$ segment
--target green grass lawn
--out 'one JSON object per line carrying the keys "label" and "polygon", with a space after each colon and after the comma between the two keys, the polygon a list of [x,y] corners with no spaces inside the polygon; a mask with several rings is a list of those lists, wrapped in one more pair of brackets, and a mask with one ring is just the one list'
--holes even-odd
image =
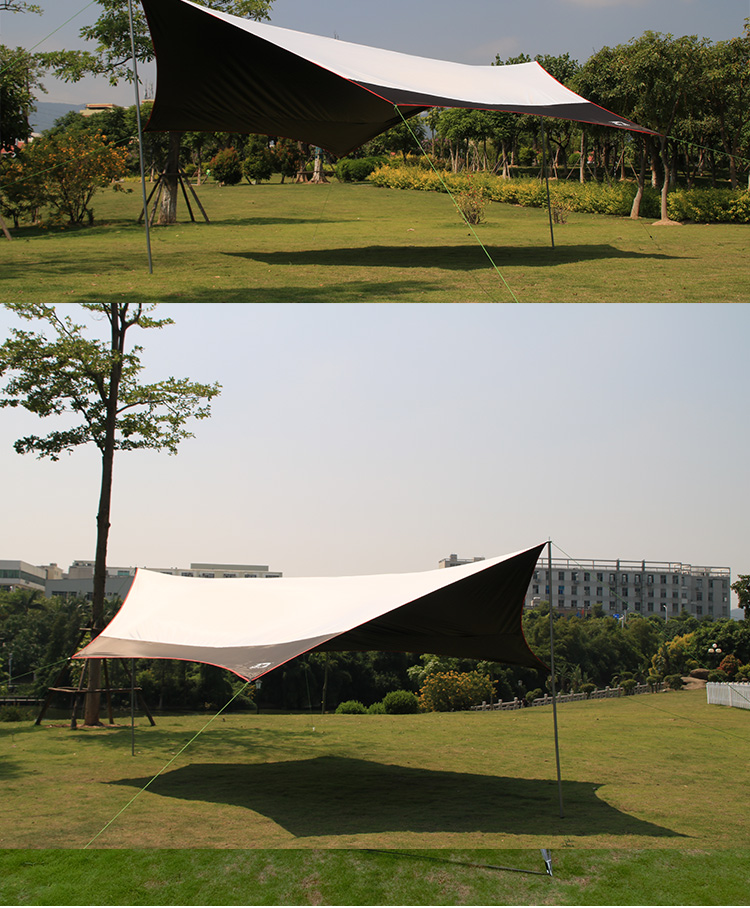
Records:
{"label": "green grass lawn", "polygon": [[199,190],[212,223],[190,223],[182,199],[178,226],[152,230],[154,274],[148,276],[143,229],[136,225],[140,194],[136,183],[131,194],[102,192],[93,199],[98,226],[81,228],[21,228],[13,241],[0,242],[0,278],[5,298],[73,302],[134,294],[148,301],[303,303],[407,302],[412,303],[530,303],[747,302],[750,298],[750,279],[746,265],[749,230],[748,225],[653,226],[650,221],[577,214],[555,229],[556,249],[551,249],[546,211],[491,203],[475,237],[462,222],[448,195],[333,183],[326,185],[272,184],[225,187],[209,184]]}
{"label": "green grass lawn", "polygon": [[[144,787],[206,721],[196,716],[163,716],[154,729],[139,719],[133,758],[129,728],[71,731],[62,721],[0,725],[2,790],[0,834],[3,904],[201,904],[543,904],[744,904],[739,893],[750,891],[749,832],[744,804],[750,778],[750,713],[707,705],[702,690],[568,704],[558,709],[565,817],[559,816],[550,707],[515,712],[369,716],[231,714],[219,718],[144,791]],[[555,879],[492,869],[495,865],[543,872],[540,848],[553,849]],[[85,880],[85,899],[74,881]],[[111,887],[124,880],[120,897]]]}

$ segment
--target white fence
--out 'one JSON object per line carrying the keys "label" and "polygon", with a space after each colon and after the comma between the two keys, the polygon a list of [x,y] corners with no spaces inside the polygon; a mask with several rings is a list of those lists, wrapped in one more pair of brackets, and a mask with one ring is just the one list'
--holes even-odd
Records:
{"label": "white fence", "polygon": [[[561,694],[557,695],[557,703],[563,703],[590,699],[617,698],[625,695],[625,691],[622,687],[607,688],[594,691],[589,694],[579,693]],[[523,700],[516,698],[512,701],[500,702],[490,704],[485,701],[480,705],[470,708],[474,710],[511,710],[518,709],[528,706]],[[639,684],[634,687],[630,694],[640,694],[658,692],[665,689],[666,685],[661,682],[652,686],[645,684]],[[534,700],[530,705],[532,707],[548,705],[552,704],[552,696],[548,694]]]}
{"label": "white fence", "polygon": [[709,682],[706,686],[708,704],[720,705],[748,709],[750,709],[750,682],[737,683],[733,682]]}

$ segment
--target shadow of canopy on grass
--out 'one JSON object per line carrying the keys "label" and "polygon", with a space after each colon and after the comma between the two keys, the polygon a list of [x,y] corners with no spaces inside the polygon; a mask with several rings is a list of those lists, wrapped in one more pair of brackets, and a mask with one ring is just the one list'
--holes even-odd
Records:
{"label": "shadow of canopy on grass", "polygon": [[[559,820],[556,780],[501,777],[415,768],[344,757],[326,756],[273,763],[195,763],[163,774],[150,785],[147,792],[165,797],[219,803],[248,809],[265,816],[298,838],[379,833],[399,831],[533,835],[633,835],[653,837],[683,837],[679,833],[621,812],[596,796],[596,782],[563,781],[566,820]],[[108,783],[142,788],[150,781],[146,778],[129,778]]]}
{"label": "shadow of canopy on grass", "polygon": [[298,250],[279,250],[271,252],[224,252],[228,256],[242,258],[277,266],[301,265],[366,267],[415,268],[431,268],[462,271],[476,269],[486,270],[490,267],[487,254],[498,267],[531,267],[552,266],[609,259],[622,260],[668,261],[677,258],[663,253],[646,253],[621,250],[609,244],[591,245],[586,244],[550,247],[481,246],[468,243],[464,245],[421,246],[378,245]]}

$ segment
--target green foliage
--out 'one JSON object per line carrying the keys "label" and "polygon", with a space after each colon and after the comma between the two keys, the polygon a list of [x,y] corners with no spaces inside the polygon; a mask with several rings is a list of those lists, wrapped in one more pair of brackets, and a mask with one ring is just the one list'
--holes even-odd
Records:
{"label": "green foliage", "polygon": [[274,157],[268,145],[268,141],[265,137],[253,135],[248,138],[245,149],[245,158],[242,164],[242,174],[249,183],[259,183],[270,179],[274,171]]}
{"label": "green foliage", "polygon": [[[505,179],[490,174],[438,173],[419,167],[396,165],[384,165],[373,172],[367,180],[380,187],[445,192],[449,191],[456,196],[466,193],[481,194],[482,199],[525,207],[546,208],[547,198],[545,184],[539,180],[523,178]],[[584,184],[553,180],[550,184],[550,202],[553,209],[624,217],[629,216],[636,190],[635,184],[628,182],[605,184],[592,182]],[[641,207],[642,217],[658,217],[658,198],[654,191],[648,189]]]}
{"label": "green foliage", "polygon": [[14,705],[4,705],[0,707],[0,722],[18,722],[30,719],[31,717],[31,711]]}
{"label": "green foliage", "polygon": [[384,705],[382,701],[379,701],[370,705],[367,709],[367,713],[373,715],[382,715],[386,714],[386,710]]}
{"label": "green foliage", "polygon": [[532,690],[527,692],[524,698],[525,702],[529,707],[533,702],[535,700],[544,697],[544,691],[540,688],[536,688]]}
{"label": "green foliage", "polygon": [[581,685],[580,692],[585,694],[588,696],[596,690],[596,685],[590,682],[587,682]]}
{"label": "green foliage", "polygon": [[707,681],[714,683],[723,683],[729,681],[728,675],[723,671],[719,669],[709,671]]}
{"label": "green foliage", "polygon": [[736,581],[731,586],[731,588],[738,598],[738,603],[740,608],[744,609],[745,613],[745,620],[750,625],[750,575],[739,574]]}
{"label": "green foliage", "polygon": [[360,715],[368,713],[366,708],[359,700],[348,700],[339,704],[334,712],[339,715]]}
{"label": "green foliage", "polygon": [[626,695],[632,693],[635,688],[637,684],[636,680],[631,678],[622,680],[620,687],[624,690]]}
{"label": "green foliage", "polygon": [[683,685],[682,677],[678,674],[671,674],[664,677],[664,683],[672,690],[681,690]]}
{"label": "green foliage", "polygon": [[52,134],[34,142],[24,149],[22,160],[23,168],[21,180],[34,194],[39,193],[44,202],[67,218],[70,224],[79,225],[87,218],[89,223],[93,223],[93,212],[90,206],[93,196],[99,189],[111,185],[126,173],[127,153],[112,146],[100,133],[74,132]]}
{"label": "green foliage", "polygon": [[448,671],[431,673],[425,680],[420,690],[419,699],[420,708],[425,711],[439,711],[437,712],[464,710],[493,698],[494,694],[492,682],[489,677],[477,671],[467,672]]}
{"label": "green foliage", "polygon": [[385,712],[389,714],[412,714],[419,712],[419,701],[416,695],[412,691],[404,690],[395,690],[387,693],[382,701]]}
{"label": "green foliage", "polygon": [[736,656],[730,653],[723,657],[719,665],[719,670],[723,671],[731,681],[734,679],[740,667],[740,662]]}
{"label": "green foliage", "polygon": [[371,156],[360,158],[342,158],[336,163],[335,170],[337,178],[342,182],[361,182],[367,179],[376,169],[384,164],[386,160],[383,156]]}
{"label": "green foliage", "polygon": [[32,132],[28,117],[34,109],[35,89],[41,89],[39,78],[41,67],[38,57],[20,48],[12,49],[0,44],[0,150],[12,151],[17,142],[24,142],[30,137]]}
{"label": "green foliage", "polygon": [[486,206],[484,193],[481,188],[467,187],[458,193],[455,197],[455,202],[457,207],[468,224],[473,226],[479,224],[483,220]]}
{"label": "green foliage", "polygon": [[228,148],[220,151],[213,157],[209,163],[212,176],[222,185],[236,185],[241,182],[243,175],[243,165],[238,153],[235,148]]}
{"label": "green foliage", "polygon": [[750,191],[714,188],[712,189],[679,189],[670,193],[668,200],[668,210],[670,218],[677,221],[690,221],[698,223],[750,223]]}

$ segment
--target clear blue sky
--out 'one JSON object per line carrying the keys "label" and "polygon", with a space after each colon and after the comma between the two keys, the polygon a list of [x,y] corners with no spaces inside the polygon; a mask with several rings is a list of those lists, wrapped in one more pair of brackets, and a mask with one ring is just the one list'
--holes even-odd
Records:
{"label": "clear blue sky", "polygon": [[[750,17],[750,0],[514,0],[466,0],[462,3],[446,0],[275,0],[271,20],[275,25],[419,55],[473,64],[490,64],[498,53],[504,58],[523,52],[531,55],[568,53],[582,62],[602,46],[623,43],[648,29],[677,35],[695,34],[717,40],[741,35],[745,18]],[[36,0],[45,10],[44,16],[0,13],[0,43],[31,47],[75,15],[75,19],[41,45],[39,50],[86,46],[77,38],[80,27],[94,21],[101,7],[86,0]],[[106,80],[67,85],[47,80],[48,95],[42,100],[81,104],[91,101],[109,101],[132,104],[133,92],[126,84],[113,90]],[[154,70],[143,70],[144,81],[154,81]]]}
{"label": "clear blue sky", "polygon": [[[110,564],[182,567],[192,561],[263,563],[290,576],[346,574],[431,569],[448,554],[494,556],[551,539],[572,557],[665,560],[726,566],[750,574],[748,535],[750,500],[747,346],[750,335],[750,307],[737,305],[538,305],[180,305],[161,307],[177,323],[159,332],[141,332],[150,378],[177,375],[223,383],[212,419],[199,423],[179,454],[121,453],[116,464]],[[96,451],[83,449],[55,464],[15,454],[11,443],[21,435],[46,429],[45,423],[21,411],[0,410],[0,468],[5,518],[0,526],[0,557],[68,566],[74,558],[93,558],[99,471]],[[17,320],[1,310],[0,337]]]}

